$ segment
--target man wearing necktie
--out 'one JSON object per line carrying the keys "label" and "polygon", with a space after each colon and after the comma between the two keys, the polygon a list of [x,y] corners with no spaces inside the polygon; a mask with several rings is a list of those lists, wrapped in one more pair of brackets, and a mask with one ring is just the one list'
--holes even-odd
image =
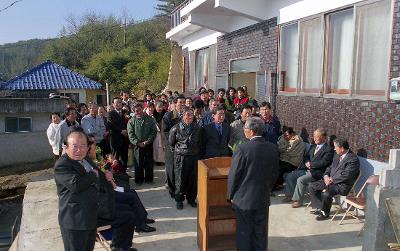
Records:
{"label": "man wearing necktie", "polygon": [[228,143],[230,138],[230,126],[224,121],[225,117],[225,109],[223,105],[219,105],[212,110],[213,123],[207,125],[203,127],[202,138],[202,155],[203,159],[224,156],[230,156],[230,151],[228,147]]}
{"label": "man wearing necktie", "polygon": [[333,155],[333,150],[327,143],[327,134],[326,130],[322,128],[317,128],[319,129],[315,130],[313,136],[315,144],[310,147],[310,148],[304,156],[303,161],[304,164],[301,164],[299,168],[288,174],[286,178],[285,194],[286,196],[283,200],[283,202],[289,202],[293,201],[292,206],[293,208],[297,208],[302,206],[304,195],[307,189],[308,183],[322,179],[323,174],[328,166],[332,163]]}
{"label": "man wearing necktie", "polygon": [[328,219],[333,197],[338,194],[345,196],[349,193],[360,172],[360,163],[358,157],[349,148],[349,143],[343,139],[334,139],[334,146],[336,154],[333,160],[332,165],[327,168],[322,179],[311,183],[308,188],[311,197],[312,213],[317,215],[316,220],[320,221]]}
{"label": "man wearing necktie", "polygon": [[119,97],[115,97],[112,102],[114,109],[113,111],[109,112],[108,122],[110,130],[110,141],[111,151],[115,158],[121,160],[125,169],[127,168],[128,152],[128,148],[129,142],[128,137],[127,126],[125,120],[123,116],[124,114],[122,110],[122,99]]}

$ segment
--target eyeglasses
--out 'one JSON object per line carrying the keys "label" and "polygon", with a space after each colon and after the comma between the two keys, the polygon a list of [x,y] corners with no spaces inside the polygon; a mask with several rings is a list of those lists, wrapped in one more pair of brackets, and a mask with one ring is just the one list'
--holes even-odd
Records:
{"label": "eyeglasses", "polygon": [[89,146],[85,144],[83,145],[79,145],[73,144],[69,146],[73,149],[85,149]]}

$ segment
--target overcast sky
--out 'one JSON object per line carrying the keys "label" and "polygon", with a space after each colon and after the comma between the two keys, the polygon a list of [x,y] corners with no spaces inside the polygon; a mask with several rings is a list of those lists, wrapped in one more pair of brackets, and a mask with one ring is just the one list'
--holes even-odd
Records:
{"label": "overcast sky", "polygon": [[[92,12],[104,15],[108,15],[113,14],[118,17],[122,17],[124,12],[130,17],[136,20],[146,19],[151,17],[157,12],[154,8],[158,0],[0,0],[0,45],[2,44],[37,38],[53,38],[58,36],[62,28],[66,23],[65,18],[72,15],[79,17],[86,13]],[[15,2],[17,2],[8,9],[2,10]]]}

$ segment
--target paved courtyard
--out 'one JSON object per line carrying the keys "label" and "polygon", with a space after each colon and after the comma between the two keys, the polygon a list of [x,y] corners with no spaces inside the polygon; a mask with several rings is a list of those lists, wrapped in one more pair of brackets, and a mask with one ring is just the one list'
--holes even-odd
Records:
{"label": "paved courtyard", "polygon": [[[270,208],[269,237],[269,251],[280,251],[284,250],[288,251],[317,250],[331,250],[346,251],[361,250],[362,236],[358,237],[358,232],[363,225],[356,220],[347,219],[342,226],[337,225],[337,221],[333,222],[328,221],[320,222],[315,221],[315,216],[310,214],[308,209],[304,208],[292,209],[290,204],[280,204],[282,197],[272,197],[272,204]],[[192,208],[188,204],[184,204],[184,209],[180,211],[176,210],[175,203],[170,197],[164,186],[164,181],[165,177],[163,167],[156,167],[155,174],[155,181],[153,185],[146,185],[135,187],[149,213],[149,217],[156,219],[154,226],[158,231],[150,233],[134,234],[134,246],[140,250],[152,251],[164,250],[185,251],[198,250],[196,242],[196,209]],[[95,250],[102,250],[99,244]]]}

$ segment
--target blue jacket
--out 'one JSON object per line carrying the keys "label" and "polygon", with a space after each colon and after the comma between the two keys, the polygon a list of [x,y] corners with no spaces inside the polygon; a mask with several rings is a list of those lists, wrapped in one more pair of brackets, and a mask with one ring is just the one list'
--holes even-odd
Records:
{"label": "blue jacket", "polygon": [[274,144],[277,144],[278,140],[279,135],[280,137],[280,132],[281,126],[280,122],[277,116],[274,115],[272,118],[272,121],[269,121],[265,123],[265,130],[262,136],[263,136],[265,140]]}

